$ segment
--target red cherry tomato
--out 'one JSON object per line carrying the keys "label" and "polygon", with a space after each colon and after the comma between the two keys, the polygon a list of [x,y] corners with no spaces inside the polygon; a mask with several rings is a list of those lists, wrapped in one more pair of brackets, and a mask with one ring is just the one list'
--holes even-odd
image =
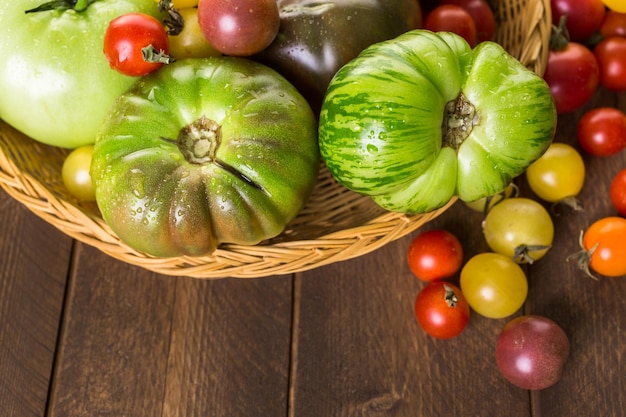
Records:
{"label": "red cherry tomato", "polygon": [[460,269],[463,259],[463,250],[458,238],[448,231],[437,229],[427,231],[423,232],[413,239],[409,247],[407,257],[408,263],[411,270],[418,278],[424,281],[431,281],[443,279],[450,277],[456,273]]}
{"label": "red cherry tomato", "polygon": [[581,42],[585,40],[595,33],[600,27],[604,19],[605,11],[605,7],[602,0],[551,0],[551,7],[553,24],[558,26],[561,16],[565,15],[567,18],[566,26],[572,41]]}
{"label": "red cherry tomato", "polygon": [[606,14],[604,20],[600,29],[600,34],[603,38],[607,38],[613,36],[619,36],[626,37],[626,13],[620,13],[615,11],[609,10]]}
{"label": "red cherry tomato", "polygon": [[142,76],[154,71],[169,61],[169,48],[167,32],[163,24],[157,19],[150,15],[139,13],[130,13],[119,16],[111,21],[105,33],[103,51],[112,68],[126,75],[133,76]]}
{"label": "red cherry tomato", "polygon": [[583,115],[579,121],[578,128],[578,137],[580,145],[587,153],[596,156],[608,156],[616,154],[626,148],[626,114],[616,108],[608,107],[601,107],[590,110]]}
{"label": "red cherry tomato", "polygon": [[456,336],[461,333],[469,322],[470,312],[470,308],[461,291],[458,287],[450,283],[442,281],[430,283],[420,291],[416,299],[414,307],[415,315],[419,324],[424,331],[435,338],[444,339],[448,339]]}
{"label": "red cherry tomato", "polygon": [[600,72],[600,76],[599,80],[600,84],[608,90],[616,92],[622,92],[626,91],[626,38],[619,36],[613,36],[603,40],[594,47],[594,54],[598,63]]}
{"label": "red cherry tomato", "polygon": [[616,209],[619,214],[626,217],[626,169],[623,169],[616,174],[613,179],[611,184],[610,191],[610,197],[613,205]]}
{"label": "red cherry tomato", "polygon": [[483,0],[444,0],[439,4],[444,5],[449,4],[459,6],[466,10],[473,19],[476,27],[477,34],[476,38],[478,43],[489,40],[493,40],[495,34],[496,24],[493,11],[487,1]]}
{"label": "red cherry tomato", "polygon": [[452,32],[463,37],[471,47],[475,47],[477,40],[477,30],[476,25],[472,17],[466,10],[459,6],[453,5],[440,5],[431,11],[426,17],[424,21],[424,28],[434,32],[443,31]]}
{"label": "red cherry tomato", "polygon": [[599,83],[599,70],[598,63],[594,55],[588,48],[581,44],[570,41],[563,50],[550,51],[544,78],[548,84],[554,97],[558,114],[571,112],[579,108],[587,102],[595,92]]}

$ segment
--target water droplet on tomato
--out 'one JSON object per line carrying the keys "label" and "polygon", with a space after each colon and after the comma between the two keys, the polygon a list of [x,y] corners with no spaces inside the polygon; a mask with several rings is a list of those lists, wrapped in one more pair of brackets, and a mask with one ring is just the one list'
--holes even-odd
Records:
{"label": "water droplet on tomato", "polygon": [[129,182],[130,188],[135,197],[140,198],[145,198],[145,174],[141,170],[137,169],[131,169],[129,177]]}

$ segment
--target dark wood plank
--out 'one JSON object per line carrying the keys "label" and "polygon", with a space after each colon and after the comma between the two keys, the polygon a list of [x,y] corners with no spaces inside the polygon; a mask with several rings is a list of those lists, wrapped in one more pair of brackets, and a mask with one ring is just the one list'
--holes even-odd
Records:
{"label": "dark wood plank", "polygon": [[24,207],[8,196],[4,190],[0,190],[0,217],[1,221],[0,252],[0,415],[11,417],[42,417],[45,412],[63,303],[66,279],[71,251],[72,241],[60,232],[31,213]]}
{"label": "dark wood plank", "polygon": [[76,251],[76,260],[68,286],[68,294],[49,410],[50,417],[141,416],[161,416],[163,404],[162,399],[166,382],[167,359],[171,329],[172,308],[175,291],[175,281],[113,260],[96,249],[79,244]]}
{"label": "dark wood plank", "polygon": [[263,280],[229,280],[205,281],[181,277],[165,277],[115,261],[93,248],[80,245],[77,255],[78,261],[71,280],[54,388],[51,400],[51,417],[114,416],[150,417],[159,416],[285,416],[291,330],[291,277],[268,278]]}
{"label": "dark wood plank", "polygon": [[189,417],[259,417],[281,417],[286,416],[289,370],[292,312],[292,276],[262,278],[257,280],[228,279],[213,281],[205,281],[190,279],[180,279],[177,286],[171,343],[168,364],[164,417],[184,416]]}

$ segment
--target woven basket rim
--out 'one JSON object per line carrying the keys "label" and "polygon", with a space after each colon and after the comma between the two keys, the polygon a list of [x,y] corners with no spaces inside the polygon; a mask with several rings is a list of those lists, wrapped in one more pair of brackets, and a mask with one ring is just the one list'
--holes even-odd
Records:
{"label": "woven basket rim", "polygon": [[[24,161],[18,160],[23,154],[10,147],[15,146],[35,147],[42,158],[46,157],[51,149],[24,136],[0,120],[0,186],[12,197],[38,216],[72,238],[96,248],[116,259],[163,275],[184,276],[199,278],[222,278],[226,277],[251,278],[295,273],[364,255],[413,232],[443,213],[456,202],[456,197],[443,207],[426,214],[412,215],[382,211],[375,211],[360,224],[337,230],[324,230],[314,237],[271,241],[252,246],[225,244],[221,246],[210,256],[197,257],[155,258],[136,251],[121,241],[103,220],[93,205],[89,207],[58,194],[44,177],[57,174],[44,173],[35,175],[20,168]],[[496,40],[502,44],[512,42],[516,49],[509,52],[538,74],[543,75],[549,50],[547,46],[551,28],[550,0],[511,0],[507,2],[491,2],[499,19],[509,19],[516,13],[520,14],[514,25],[510,25],[500,31]],[[371,200],[353,193],[350,197],[351,201]],[[328,181],[329,174],[322,169],[320,182]],[[324,185],[330,187],[342,187],[337,184]]]}

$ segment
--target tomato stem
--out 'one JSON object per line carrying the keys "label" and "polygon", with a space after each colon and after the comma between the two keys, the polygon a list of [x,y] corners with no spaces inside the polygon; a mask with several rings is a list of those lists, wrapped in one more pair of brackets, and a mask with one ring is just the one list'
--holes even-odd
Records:
{"label": "tomato stem", "polygon": [[476,110],[473,104],[467,100],[465,96],[461,93],[455,100],[451,100],[446,104],[442,126],[443,146],[451,147],[456,150],[470,134],[473,128],[478,122]]}
{"label": "tomato stem", "polygon": [[581,250],[575,253],[568,256],[567,260],[576,258],[577,264],[580,269],[589,277],[597,281],[599,279],[591,273],[590,266],[591,258],[593,254],[598,247],[599,246],[599,242],[592,247],[588,250],[585,248],[583,242],[584,232],[581,230],[579,237],[579,243]]}
{"label": "tomato stem", "polygon": [[161,12],[167,12],[168,17],[164,18],[163,22],[166,28],[168,35],[174,36],[179,35],[182,31],[184,27],[184,19],[180,13],[177,8],[174,7],[172,0],[159,0],[158,7]]}
{"label": "tomato stem", "polygon": [[570,37],[566,26],[567,16],[563,14],[560,18],[558,26],[553,25],[549,45],[549,49],[553,51],[560,51],[565,49],[570,40]]}
{"label": "tomato stem", "polygon": [[188,162],[200,165],[215,160],[216,154],[221,142],[221,126],[216,122],[203,116],[201,118],[182,128],[178,135],[177,142],[178,147]]}
{"label": "tomato stem", "polygon": [[531,264],[536,260],[528,253],[531,252],[545,250],[549,249],[552,246],[548,245],[527,245],[523,244],[516,247],[514,251],[514,254],[512,258],[516,263],[527,263]]}
{"label": "tomato stem", "polygon": [[444,284],[443,287],[445,291],[444,299],[449,307],[454,308],[456,307],[459,301],[458,297],[453,289],[449,286]]}
{"label": "tomato stem", "polygon": [[156,63],[169,64],[175,60],[163,51],[157,51],[155,47],[151,44],[141,49],[144,61],[151,63]]}
{"label": "tomato stem", "polygon": [[76,11],[81,12],[87,9],[90,5],[99,0],[51,0],[40,5],[34,8],[26,10],[25,13],[34,13],[38,12],[54,10],[58,10],[62,11],[71,9]]}

